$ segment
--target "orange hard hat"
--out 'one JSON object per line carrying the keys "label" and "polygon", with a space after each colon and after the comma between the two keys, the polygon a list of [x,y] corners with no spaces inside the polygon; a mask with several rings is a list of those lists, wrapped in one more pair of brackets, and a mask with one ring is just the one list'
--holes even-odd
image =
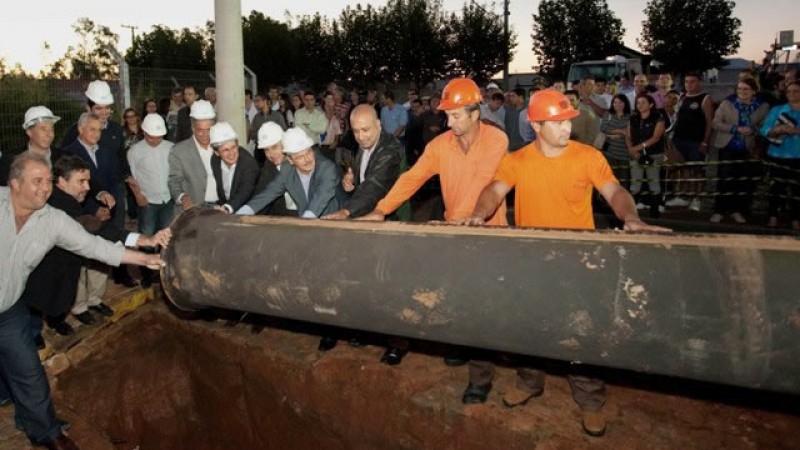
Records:
{"label": "orange hard hat", "polygon": [[581,113],[573,108],[568,98],[563,94],[553,89],[545,89],[537,92],[531,97],[527,111],[529,122],[556,121],[566,120],[576,117]]}
{"label": "orange hard hat", "polygon": [[449,110],[481,103],[482,99],[479,88],[473,80],[466,78],[457,78],[450,81],[443,90],[440,103],[438,107],[439,110]]}

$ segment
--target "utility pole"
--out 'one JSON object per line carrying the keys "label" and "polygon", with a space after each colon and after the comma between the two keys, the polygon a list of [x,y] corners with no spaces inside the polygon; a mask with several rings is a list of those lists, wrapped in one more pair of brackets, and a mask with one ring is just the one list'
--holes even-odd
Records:
{"label": "utility pole", "polygon": [[509,38],[509,18],[510,14],[509,9],[510,0],[504,0],[504,38],[506,45],[504,56],[503,85],[504,83],[506,89],[508,88],[509,70],[509,59],[510,49],[508,48]]}
{"label": "utility pole", "polygon": [[131,33],[131,45],[133,45],[135,38],[135,30],[138,29],[138,26],[121,24],[121,27],[130,29]]}

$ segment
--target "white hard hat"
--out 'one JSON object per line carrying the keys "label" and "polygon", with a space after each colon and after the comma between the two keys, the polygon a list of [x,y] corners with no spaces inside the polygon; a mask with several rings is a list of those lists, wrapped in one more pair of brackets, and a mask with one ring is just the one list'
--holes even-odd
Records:
{"label": "white hard hat", "polygon": [[225,122],[219,122],[212,126],[210,130],[210,145],[219,145],[231,141],[237,140],[237,136],[233,128],[229,123]]}
{"label": "white hard hat", "polygon": [[196,100],[192,105],[190,111],[190,117],[196,120],[207,120],[216,118],[216,114],[213,107],[209,101],[205,100]]}
{"label": "white hard hat", "polygon": [[490,82],[486,87],[487,90],[492,89],[499,89],[499,87],[496,83],[492,82]]}
{"label": "white hard hat", "polygon": [[100,80],[90,82],[85,93],[86,97],[90,100],[99,105],[112,105],[114,102],[114,98],[111,92],[111,90],[107,82]]}
{"label": "white hard hat", "polygon": [[284,132],[282,139],[283,151],[285,154],[294,155],[312,147],[314,143],[310,137],[301,129],[297,128],[291,128]]}
{"label": "white hard hat", "polygon": [[160,137],[166,135],[167,131],[164,119],[157,113],[150,113],[144,118],[141,126],[144,132],[151,136]]}
{"label": "white hard hat", "polygon": [[258,148],[263,149],[271,146],[281,141],[283,137],[284,133],[283,129],[276,122],[267,122],[262,125],[258,131]]}
{"label": "white hard hat", "polygon": [[28,129],[40,121],[48,120],[54,123],[60,120],[60,117],[53,114],[51,110],[44,106],[34,106],[27,110],[24,117],[23,129]]}

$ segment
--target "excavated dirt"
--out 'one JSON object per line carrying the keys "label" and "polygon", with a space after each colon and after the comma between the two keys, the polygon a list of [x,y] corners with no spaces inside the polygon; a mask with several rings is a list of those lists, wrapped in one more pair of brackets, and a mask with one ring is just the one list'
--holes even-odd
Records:
{"label": "excavated dirt", "polygon": [[[546,394],[525,406],[510,410],[501,406],[502,393],[514,382],[514,369],[501,367],[486,405],[463,406],[459,400],[467,379],[467,367],[447,368],[437,352],[411,352],[399,367],[380,365],[381,346],[354,348],[342,342],[324,355],[317,352],[318,335],[296,332],[297,324],[276,322],[257,335],[245,324],[227,328],[223,321],[189,320],[176,316],[162,303],[152,301],[119,322],[99,330],[65,353],[72,364],[52,379],[58,414],[74,422],[70,434],[84,450],[279,449],[487,449],[800,449],[800,417],[795,407],[797,398],[703,386],[633,374],[609,373],[608,401],[604,410],[609,422],[606,437],[592,438],[581,432],[579,411],[571,399],[565,378],[548,375]],[[20,437],[0,442],[0,449],[19,449]],[[13,422],[9,407],[0,411],[0,422]],[[436,346],[420,344],[416,348],[427,351]]]}

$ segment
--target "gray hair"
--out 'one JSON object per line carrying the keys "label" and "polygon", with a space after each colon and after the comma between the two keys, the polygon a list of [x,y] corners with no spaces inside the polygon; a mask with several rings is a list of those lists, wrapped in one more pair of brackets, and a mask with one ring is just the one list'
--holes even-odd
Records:
{"label": "gray hair", "polygon": [[31,151],[28,150],[21,153],[15,157],[10,167],[9,176],[9,181],[14,180],[21,181],[23,178],[23,173],[28,164],[32,162],[39,163],[49,168],[50,164],[46,158]]}
{"label": "gray hair", "polygon": [[85,125],[85,123],[89,120],[95,120],[102,121],[102,120],[97,114],[89,112],[85,112],[80,115],[78,122],[78,127]]}

